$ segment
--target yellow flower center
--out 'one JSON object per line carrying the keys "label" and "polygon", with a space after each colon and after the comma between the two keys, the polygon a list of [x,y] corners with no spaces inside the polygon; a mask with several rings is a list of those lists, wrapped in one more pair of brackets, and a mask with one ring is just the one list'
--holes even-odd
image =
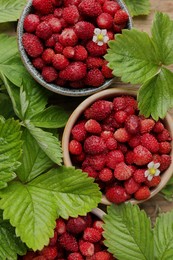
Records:
{"label": "yellow flower center", "polygon": [[103,41],[103,35],[102,34],[98,34],[97,37],[98,41]]}
{"label": "yellow flower center", "polygon": [[155,175],[156,171],[156,169],[154,168],[150,168],[149,171],[150,175]]}

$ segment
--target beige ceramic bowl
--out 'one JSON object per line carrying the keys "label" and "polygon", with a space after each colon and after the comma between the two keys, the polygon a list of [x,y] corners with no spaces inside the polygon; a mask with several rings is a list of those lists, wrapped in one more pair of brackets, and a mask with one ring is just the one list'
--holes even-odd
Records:
{"label": "beige ceramic bowl", "polygon": [[[64,163],[67,166],[72,166],[72,162],[70,156],[68,147],[69,145],[71,130],[78,119],[87,107],[88,107],[94,102],[99,99],[104,99],[111,98],[122,95],[131,95],[136,97],[136,93],[137,94],[135,90],[125,89],[112,88],[110,89],[104,90],[89,97],[82,102],[74,111],[71,115],[67,123],[63,133],[62,144]],[[171,143],[172,147],[171,154],[172,160],[171,164],[167,170],[161,176],[161,181],[157,187],[152,189],[150,197],[147,200],[149,199],[158,193],[166,184],[172,175],[173,171],[173,140]],[[168,112],[164,120],[165,125],[170,132],[171,134],[172,139],[173,137],[173,120],[170,114]],[[102,199],[102,204],[109,205],[111,204],[106,198],[103,194]],[[140,201],[133,199],[129,200],[134,204],[140,203],[144,201]]]}

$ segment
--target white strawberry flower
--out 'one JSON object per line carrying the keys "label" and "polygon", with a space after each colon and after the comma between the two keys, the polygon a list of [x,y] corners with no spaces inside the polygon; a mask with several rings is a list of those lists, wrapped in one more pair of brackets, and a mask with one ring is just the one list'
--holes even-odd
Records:
{"label": "white strawberry flower", "polygon": [[109,38],[107,35],[107,31],[108,30],[104,29],[95,28],[94,30],[94,34],[92,39],[93,41],[94,42],[98,44],[96,45],[102,46],[103,44],[108,42]]}
{"label": "white strawberry flower", "polygon": [[147,177],[148,181],[151,181],[152,180],[154,176],[158,176],[160,174],[160,170],[158,168],[160,167],[160,163],[155,163],[152,161],[147,165],[148,169],[148,170],[145,171],[145,177]]}

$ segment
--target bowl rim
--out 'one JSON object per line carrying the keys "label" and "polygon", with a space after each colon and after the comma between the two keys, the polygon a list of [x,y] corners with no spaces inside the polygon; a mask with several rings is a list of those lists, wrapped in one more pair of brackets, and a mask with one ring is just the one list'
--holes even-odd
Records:
{"label": "bowl rim", "polygon": [[[81,96],[88,96],[102,90],[107,88],[112,84],[114,83],[116,78],[114,77],[111,79],[107,79],[104,84],[98,87],[91,87],[81,88],[77,89],[73,88],[62,87],[52,83],[48,83],[44,80],[39,71],[35,69],[35,68],[32,64],[23,46],[22,41],[22,37],[24,32],[23,25],[24,20],[27,14],[29,14],[32,4],[32,0],[28,0],[27,4],[24,7],[18,22],[17,27],[17,39],[18,47],[22,62],[29,73],[35,80],[37,82],[48,90],[53,92],[59,94],[66,96],[80,97]],[[120,5],[122,9],[123,9],[128,13],[129,17],[128,23],[127,25],[128,29],[132,29],[132,19],[126,6],[122,0],[116,0]]]}
{"label": "bowl rim", "polygon": [[[97,100],[104,98],[108,98],[123,95],[130,95],[136,97],[137,95],[137,91],[133,89],[129,88],[129,89],[118,88],[112,87],[114,88],[107,89],[90,96],[80,103],[72,113],[69,118],[63,132],[62,141],[63,158],[64,164],[65,166],[69,167],[73,166],[73,165],[70,158],[70,154],[68,150],[68,146],[70,138],[71,130],[74,124],[87,107]],[[151,189],[151,193],[150,197],[145,200],[137,200],[132,198],[124,203],[128,203],[129,201],[133,204],[138,204],[148,200],[157,194],[167,183],[171,177],[173,173],[173,119],[169,112],[168,112],[163,120],[172,137],[171,146],[171,150],[170,155],[172,159],[171,162],[170,166],[166,170],[167,174],[161,175],[161,181],[158,185],[158,186]],[[104,194],[102,197],[101,204],[108,205],[113,204],[109,201],[108,201]]]}

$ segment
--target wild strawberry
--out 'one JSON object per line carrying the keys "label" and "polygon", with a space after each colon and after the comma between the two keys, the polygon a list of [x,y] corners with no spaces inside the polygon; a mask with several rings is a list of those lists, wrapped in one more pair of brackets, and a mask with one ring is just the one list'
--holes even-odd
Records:
{"label": "wild strawberry", "polygon": [[110,40],[114,40],[114,33],[110,30],[111,31],[107,31],[107,35],[109,39]]}
{"label": "wild strawberry", "polygon": [[24,33],[22,38],[22,42],[26,52],[27,52],[27,54],[33,58],[35,58],[41,55],[43,51],[43,46],[40,40],[36,35],[28,33]]}
{"label": "wild strawberry", "polygon": [[50,260],[54,260],[57,256],[58,252],[57,251],[57,247],[53,246],[55,247],[45,246],[41,251],[40,253],[42,253],[40,254],[46,257],[46,259]]}
{"label": "wild strawberry", "polygon": [[59,19],[55,17],[51,17],[53,18],[50,18],[48,22],[52,29],[52,32],[55,33],[59,33],[61,31],[62,27],[61,23]]}
{"label": "wild strawberry", "polygon": [[87,227],[84,231],[83,235],[83,239],[92,243],[96,243],[96,242],[100,241],[102,236],[100,231],[97,231],[99,230],[92,227]]}
{"label": "wild strawberry", "polygon": [[85,81],[86,85],[93,86],[93,87],[97,87],[101,86],[104,82],[105,78],[104,80],[104,77],[99,69],[96,68],[94,69],[89,70],[86,76]]}
{"label": "wild strawberry", "polygon": [[107,63],[104,63],[102,66],[101,71],[104,77],[108,79],[109,79],[113,77],[112,71],[107,65]]}
{"label": "wild strawberry", "polygon": [[99,58],[100,57],[95,57],[89,56],[86,60],[87,68],[89,69],[98,68],[102,66],[103,64],[103,59]]}
{"label": "wild strawberry", "polygon": [[48,22],[44,21],[42,22],[37,26],[36,31],[36,36],[38,36],[40,38],[45,40],[51,37],[52,33],[53,33],[52,28],[49,24]]}
{"label": "wild strawberry", "polygon": [[84,114],[87,119],[96,119],[94,120],[100,121],[104,119],[110,115],[113,107],[111,102],[104,100],[97,100],[99,101],[95,101],[89,108],[84,111]]}
{"label": "wild strawberry", "polygon": [[169,154],[171,150],[171,144],[170,143],[165,141],[166,142],[160,142],[159,145],[159,153],[164,154]]}
{"label": "wild strawberry", "polygon": [[124,110],[124,113],[125,111],[128,115],[132,115],[135,114],[135,109],[131,106],[129,105],[128,104]]}
{"label": "wild strawberry", "polygon": [[63,233],[59,238],[59,242],[62,247],[66,250],[72,252],[78,252],[78,244],[76,238],[72,235],[67,232],[65,233]]}
{"label": "wild strawberry", "polygon": [[121,7],[120,6],[116,1],[111,1],[107,0],[109,1],[105,1],[103,5],[103,12],[108,13],[113,16]]}
{"label": "wild strawberry", "polygon": [[140,126],[140,121],[138,117],[139,116],[133,115],[129,115],[126,120],[125,125],[125,127],[130,134],[137,134],[139,132]]}
{"label": "wild strawberry", "polygon": [[114,138],[119,142],[126,142],[130,140],[130,135],[129,134],[125,128],[121,128],[117,129],[114,133]]}
{"label": "wild strawberry", "polygon": [[95,178],[96,179],[98,175],[98,172],[95,170],[90,166],[85,166],[87,167],[82,168],[82,171],[87,173],[89,177]]}
{"label": "wild strawberry", "polygon": [[155,163],[161,163],[161,156],[158,154],[153,154],[152,162],[153,161]]}
{"label": "wild strawberry", "polygon": [[115,169],[115,168],[117,164],[124,161],[124,157],[123,153],[119,150],[116,150],[108,152],[107,157],[106,155],[107,160],[106,158],[106,163],[107,167],[112,168],[110,169]]}
{"label": "wild strawberry", "polygon": [[113,103],[114,109],[115,111],[124,110],[126,106],[126,102],[124,97],[117,97],[113,99]]}
{"label": "wild strawberry", "polygon": [[77,23],[77,22],[79,19],[79,13],[77,7],[75,5],[71,5],[69,6],[64,8],[63,11],[63,17],[65,21],[69,24],[73,24],[72,25],[76,23]]}
{"label": "wild strawberry", "polygon": [[76,45],[74,48],[74,52],[75,51],[73,59],[76,60],[81,61],[86,60],[86,59],[88,55],[87,51],[84,46],[80,45]]}
{"label": "wild strawberry", "polygon": [[109,252],[105,251],[100,251],[98,252],[97,252],[94,254],[92,259],[90,260],[113,260],[113,257]]}
{"label": "wild strawberry", "polygon": [[[47,260],[48,258],[42,255],[38,255],[40,256],[36,256],[30,260]],[[31,259],[27,259],[25,260],[29,260]],[[25,259],[24,257],[23,260]]]}
{"label": "wild strawberry", "polygon": [[157,140],[152,134],[146,133],[147,134],[143,134],[141,137],[141,145],[142,145],[147,148],[150,152],[155,153],[159,150],[159,144]]}
{"label": "wild strawberry", "polygon": [[52,13],[53,11],[53,6],[51,0],[44,0],[44,2],[41,0],[33,0],[32,3],[32,5],[35,9],[37,11],[43,15]]}
{"label": "wild strawberry", "polygon": [[58,42],[56,42],[54,47],[55,53],[61,53],[59,54],[63,53],[63,48],[64,48],[62,44]]}
{"label": "wild strawberry", "polygon": [[54,38],[52,34],[51,37],[46,40],[45,42],[45,46],[48,47],[52,47],[52,49],[55,45],[55,43],[56,43]]}
{"label": "wild strawberry", "polygon": [[104,44],[101,46],[100,46],[96,43],[92,41],[89,41],[86,45],[86,47],[90,55],[94,57],[102,56],[106,54],[107,50],[107,46],[108,45]]}
{"label": "wild strawberry", "polygon": [[135,164],[138,165],[143,165],[148,164],[151,160],[152,162],[152,155],[150,151],[145,147],[141,145],[137,145],[139,146],[135,147],[133,151],[134,153],[133,159]]}
{"label": "wild strawberry", "polygon": [[78,61],[74,61],[76,62],[71,62],[64,70],[60,71],[59,76],[61,78],[67,80],[75,81],[80,80],[85,77],[86,73],[86,64],[82,62]]}
{"label": "wild strawberry", "polygon": [[64,46],[75,46],[77,44],[78,38],[73,28],[65,28],[61,33],[59,36],[59,42]]}
{"label": "wild strawberry", "polygon": [[58,235],[60,235],[66,232],[66,225],[65,221],[61,218],[58,218],[56,221],[56,230]]}
{"label": "wild strawberry", "polygon": [[139,189],[140,185],[140,184],[136,182],[133,178],[131,178],[129,179],[124,182],[124,186],[127,193],[129,194],[133,194],[134,193]]}
{"label": "wild strawberry", "polygon": [[113,137],[113,133],[110,131],[102,131],[100,136],[105,140],[106,140]]}
{"label": "wild strawberry", "polygon": [[164,129],[164,125],[159,121],[157,121],[154,126],[152,130],[153,132],[157,133],[161,133]]}
{"label": "wild strawberry", "polygon": [[141,183],[146,181],[145,173],[146,169],[136,169],[133,174],[133,179],[136,181],[134,182]]}
{"label": "wild strawberry", "polygon": [[65,21],[63,17],[59,18],[62,28],[64,29],[68,27],[68,23]]}
{"label": "wild strawberry", "polygon": [[40,70],[42,70],[45,65],[45,63],[41,57],[36,57],[38,58],[34,58],[32,61],[33,66],[37,69]]}
{"label": "wild strawberry", "polygon": [[148,133],[152,130],[155,124],[154,120],[149,118],[150,119],[142,119],[140,125],[140,132],[141,134]]}
{"label": "wild strawberry", "polygon": [[127,144],[126,146],[124,143],[118,143],[117,146],[117,150],[120,150],[124,155],[128,150]]}
{"label": "wild strawberry", "polygon": [[68,46],[64,48],[63,51],[63,55],[68,59],[70,59],[74,57],[75,51],[74,47],[70,46]]}
{"label": "wild strawberry", "polygon": [[114,116],[117,122],[120,123],[124,123],[127,118],[128,114],[127,116],[127,113],[121,110],[118,111],[114,113],[116,114]]}
{"label": "wild strawberry", "polygon": [[71,140],[69,144],[69,152],[72,154],[77,155],[81,154],[82,150],[82,146],[81,143],[76,140]]}
{"label": "wild strawberry", "polygon": [[35,32],[36,29],[40,22],[39,16],[35,14],[29,14],[25,17],[24,21],[23,26],[26,32],[30,33]]}
{"label": "wild strawberry", "polygon": [[118,163],[115,167],[114,172],[114,177],[119,180],[126,180],[130,178],[132,174],[132,170],[128,165],[123,162]]}
{"label": "wild strawberry", "polygon": [[151,194],[149,189],[148,186],[141,186],[134,194],[135,199],[140,200],[144,200],[148,198],[149,198],[150,194]]}
{"label": "wild strawberry", "polygon": [[154,176],[151,181],[150,181],[146,179],[145,183],[150,189],[150,187],[154,187],[158,186],[159,182],[160,184],[161,178],[160,176]]}
{"label": "wild strawberry", "polygon": [[122,9],[121,9],[117,10],[117,11],[114,16],[114,22],[117,24],[122,24],[128,21],[129,17],[127,13],[127,12]]}
{"label": "wild strawberry", "polygon": [[82,255],[88,257],[93,255],[94,253],[94,244],[90,242],[82,240],[80,240],[79,243],[79,248]]}
{"label": "wild strawberry", "polygon": [[82,79],[78,81],[73,81],[69,82],[71,87],[74,88],[78,89],[79,87],[79,89],[84,87],[84,79]]}
{"label": "wild strawberry", "polygon": [[170,141],[171,141],[171,139],[169,131],[166,129],[165,128],[162,132],[157,135],[157,138],[159,142]]}
{"label": "wild strawberry", "polygon": [[50,19],[54,17],[53,14],[46,14],[48,15],[44,15],[40,16],[40,21],[44,21],[48,22],[49,20]]}
{"label": "wild strawberry", "polygon": [[75,234],[78,234],[84,231],[86,227],[86,223],[84,219],[82,219],[84,218],[79,216],[76,218],[69,218],[67,221],[66,227],[68,232]]}
{"label": "wild strawberry", "polygon": [[126,26],[126,23],[118,24],[117,25],[114,21],[113,24],[113,31],[116,33],[122,33],[122,28],[123,30]]}
{"label": "wild strawberry", "polygon": [[53,58],[55,54],[54,50],[50,48],[48,48],[44,50],[42,54],[42,58],[43,60],[46,64],[50,64],[51,63]]}
{"label": "wild strawberry", "polygon": [[64,55],[60,54],[55,54],[52,59],[52,64],[55,68],[55,69],[59,70],[63,70],[64,69],[69,65],[69,61],[68,60]]}
{"label": "wild strawberry", "polygon": [[162,154],[160,158],[161,160],[160,165],[159,169],[161,170],[159,171],[164,171],[165,170],[170,166],[171,162],[171,157],[172,156],[168,155],[163,154],[163,156]]}
{"label": "wild strawberry", "polygon": [[93,36],[95,27],[94,26],[92,23],[84,21],[79,21],[79,22],[75,24],[74,29],[76,34],[79,39],[84,40],[90,40]]}
{"label": "wild strawberry", "polygon": [[56,7],[58,7],[62,5],[63,1],[61,0],[51,0],[53,5]]}
{"label": "wild strawberry", "polygon": [[113,23],[113,17],[108,13],[104,13],[104,12],[102,13],[98,16],[96,22],[97,20],[97,24],[99,28],[106,29],[110,29],[112,27]]}
{"label": "wild strawberry", "polygon": [[63,9],[64,8],[56,8],[54,11],[54,17],[61,18],[62,17]]}
{"label": "wild strawberry", "polygon": [[81,254],[77,252],[75,253],[70,253],[67,258],[67,260],[83,260],[83,258]]}
{"label": "wild strawberry", "polygon": [[133,151],[129,150],[125,155],[125,162],[130,165],[131,164],[133,164],[134,160],[133,162],[133,158],[134,156]]}
{"label": "wild strawberry", "polygon": [[91,155],[102,153],[106,150],[106,146],[105,141],[101,138],[97,136],[93,135],[91,135],[91,136],[85,139],[84,144],[84,151],[89,154],[93,154]]}
{"label": "wild strawberry", "polygon": [[133,148],[141,144],[141,137],[138,133],[137,135],[131,137],[128,143],[130,146],[131,147]]}
{"label": "wild strawberry", "polygon": [[34,258],[35,256],[36,258],[36,252],[30,251],[28,251],[25,256],[22,257],[23,260],[33,260]]}
{"label": "wild strawberry", "polygon": [[82,151],[83,152],[79,155],[74,156],[77,163],[79,163],[80,161],[80,163],[84,161],[85,157],[85,153]]}
{"label": "wild strawberry", "polygon": [[73,127],[71,132],[73,139],[77,140],[78,141],[84,141],[86,137],[87,131],[86,133],[85,124],[86,121],[81,121],[79,122]]}
{"label": "wild strawberry", "polygon": [[55,84],[58,86],[65,86],[66,82],[65,80],[58,78],[55,80]]}
{"label": "wild strawberry", "polygon": [[112,170],[108,168],[103,168],[100,172],[98,176],[99,179],[104,182],[107,182],[111,180],[113,176]]}
{"label": "wild strawberry", "polygon": [[103,230],[104,232],[103,226],[104,222],[101,220],[95,220],[93,223],[92,227],[96,229],[102,234]]}
{"label": "wild strawberry", "polygon": [[55,229],[54,234],[54,235],[51,239],[50,237],[49,245],[51,246],[55,246],[57,242],[57,239],[58,235]]}
{"label": "wild strawberry", "polygon": [[56,80],[58,76],[58,73],[57,72],[53,67],[49,66],[45,66],[45,68],[44,66],[41,74],[44,80],[49,83],[50,82],[52,82]]}
{"label": "wild strawberry", "polygon": [[117,142],[114,137],[110,137],[106,139],[106,147],[110,150],[115,150],[117,147]]}
{"label": "wild strawberry", "polygon": [[82,165],[83,167],[87,166],[91,166],[94,170],[99,171],[103,169],[106,163],[106,156],[103,154],[96,154],[98,155],[87,156]]}
{"label": "wild strawberry", "polygon": [[98,134],[101,133],[101,127],[100,123],[99,123],[95,120],[93,119],[89,119],[85,124],[85,128],[87,132],[94,134]]}
{"label": "wild strawberry", "polygon": [[78,6],[81,1],[82,0],[64,0],[64,6],[68,6],[73,5]]}
{"label": "wild strawberry", "polygon": [[84,0],[78,5],[78,9],[81,14],[85,16],[94,17],[96,17],[102,13],[102,9],[100,4],[94,0]]}
{"label": "wild strawberry", "polygon": [[119,204],[129,199],[130,197],[131,196],[127,194],[125,188],[121,186],[117,185],[113,186],[115,187],[108,188],[105,195],[106,195],[107,199],[111,202],[118,204]]}

